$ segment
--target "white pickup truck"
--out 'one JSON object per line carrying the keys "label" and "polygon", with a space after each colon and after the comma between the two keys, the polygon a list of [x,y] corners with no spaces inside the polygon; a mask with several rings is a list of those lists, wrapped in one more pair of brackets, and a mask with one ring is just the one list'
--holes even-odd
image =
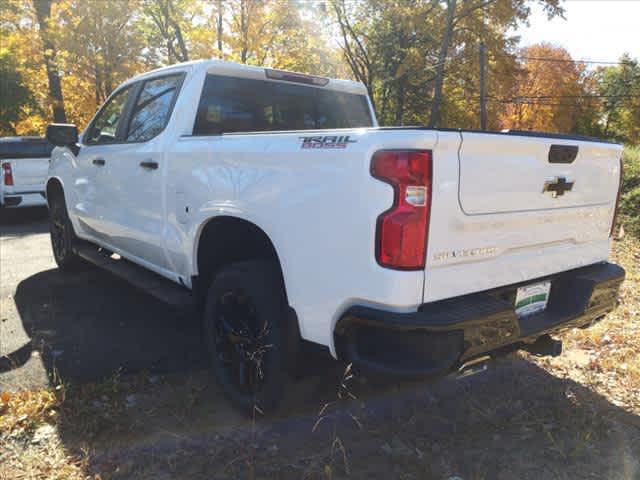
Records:
{"label": "white pickup truck", "polygon": [[0,142],[0,208],[13,208],[37,206],[43,206],[47,204],[45,196],[45,186],[49,164],[49,160],[53,146],[41,137],[1,137]]}
{"label": "white pickup truck", "polygon": [[74,125],[50,125],[46,136],[55,145],[47,185],[53,251],[60,269],[73,270],[84,258],[122,275],[170,303],[187,293],[199,306],[216,378],[235,404],[245,409],[276,407],[284,392],[287,376],[308,346],[315,346],[366,371],[403,377],[425,377],[472,368],[491,357],[521,348],[539,354],[558,354],[559,343],[548,335],[566,328],[588,326],[614,308],[624,269],[607,262],[621,176],[621,146],[586,138],[528,132],[482,132],[417,128],[379,128],[363,84],[212,60],[185,63],[147,73],[124,83],[111,95],[80,137]]}

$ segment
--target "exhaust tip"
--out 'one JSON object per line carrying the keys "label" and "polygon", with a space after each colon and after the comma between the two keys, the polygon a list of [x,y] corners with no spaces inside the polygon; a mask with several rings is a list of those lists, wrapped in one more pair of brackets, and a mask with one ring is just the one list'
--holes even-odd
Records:
{"label": "exhaust tip", "polygon": [[474,375],[485,372],[488,370],[491,359],[491,357],[487,355],[470,360],[462,364],[458,369],[456,373],[456,378],[459,379],[465,378]]}

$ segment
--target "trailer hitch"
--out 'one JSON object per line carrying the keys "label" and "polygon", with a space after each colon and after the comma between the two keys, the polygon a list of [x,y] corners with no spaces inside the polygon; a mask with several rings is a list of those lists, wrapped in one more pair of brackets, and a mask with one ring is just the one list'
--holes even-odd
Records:
{"label": "trailer hitch", "polygon": [[541,357],[544,356],[549,356],[556,357],[562,354],[562,341],[553,339],[550,335],[546,334],[539,337],[535,342],[523,346],[522,349],[533,355]]}

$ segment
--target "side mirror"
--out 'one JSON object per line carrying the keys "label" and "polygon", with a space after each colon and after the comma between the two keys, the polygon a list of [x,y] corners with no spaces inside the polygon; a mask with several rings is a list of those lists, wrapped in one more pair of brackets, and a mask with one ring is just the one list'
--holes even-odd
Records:
{"label": "side mirror", "polygon": [[78,141],[78,130],[75,124],[48,124],[46,132],[46,139],[52,144],[58,146],[74,146]]}

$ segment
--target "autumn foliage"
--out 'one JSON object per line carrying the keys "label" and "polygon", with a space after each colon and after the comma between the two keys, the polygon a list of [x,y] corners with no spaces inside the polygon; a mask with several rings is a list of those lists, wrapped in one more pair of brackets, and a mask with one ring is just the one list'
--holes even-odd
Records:
{"label": "autumn foliage", "polygon": [[504,109],[499,115],[501,127],[523,130],[534,130],[554,132],[569,132],[575,130],[581,106],[574,101],[586,94],[584,80],[584,66],[572,62],[572,58],[566,50],[549,44],[539,44],[521,50],[524,61],[515,73],[516,82],[511,92],[511,97],[504,102]]}
{"label": "autumn foliage", "polygon": [[[513,28],[526,21],[531,11],[526,0],[329,0],[315,2],[284,0],[5,0],[0,1],[0,135],[42,134],[47,124],[58,117],[84,127],[102,102],[122,81],[136,74],[173,63],[204,58],[214,58],[322,75],[353,78],[367,85],[381,125],[427,125],[458,128],[480,128],[480,42],[486,46],[486,105],[489,129],[515,129],[587,134],[636,144],[640,133],[640,68],[637,61],[625,55],[618,65],[598,67],[576,61],[561,47],[544,43],[520,49]],[[563,14],[561,0],[538,0],[550,17]]]}

